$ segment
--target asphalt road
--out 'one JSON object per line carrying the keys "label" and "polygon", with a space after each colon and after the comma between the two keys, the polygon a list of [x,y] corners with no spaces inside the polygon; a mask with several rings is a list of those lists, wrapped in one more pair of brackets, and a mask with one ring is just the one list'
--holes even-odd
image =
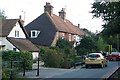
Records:
{"label": "asphalt road", "polygon": [[61,75],[54,76],[51,78],[97,78],[95,79],[99,78],[97,79],[102,78],[108,78],[119,66],[120,68],[120,62],[108,62],[108,67],[101,68],[97,68],[95,67],[87,69],[83,67],[82,69],[78,69],[68,73],[61,74]]}
{"label": "asphalt road", "polygon": [[92,68],[90,68],[86,69],[83,65],[82,69],[79,65],[76,69],[68,69],[52,68],[40,68],[40,75],[38,76],[36,76],[36,70],[26,72],[26,77],[31,78],[38,78],[35,80],[41,80],[40,78],[42,78],[42,80],[76,80],[76,79],[79,80],[101,80],[101,79],[103,80],[103,78],[108,78],[114,71],[118,69],[119,66],[120,68],[120,61],[110,61],[109,63],[108,61],[108,66],[103,68],[94,68],[96,67]]}

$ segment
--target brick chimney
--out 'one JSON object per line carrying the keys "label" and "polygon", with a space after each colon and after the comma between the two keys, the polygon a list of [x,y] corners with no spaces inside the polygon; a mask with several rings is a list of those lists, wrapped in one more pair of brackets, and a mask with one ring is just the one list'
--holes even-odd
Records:
{"label": "brick chimney", "polygon": [[48,2],[46,2],[46,5],[44,7],[44,12],[48,12],[51,16],[53,13],[53,9],[54,7]]}
{"label": "brick chimney", "polygon": [[80,24],[78,24],[78,28],[80,28]]}
{"label": "brick chimney", "polygon": [[63,9],[59,12],[59,16],[64,20],[62,21],[65,21],[66,15],[65,8],[61,8]]}

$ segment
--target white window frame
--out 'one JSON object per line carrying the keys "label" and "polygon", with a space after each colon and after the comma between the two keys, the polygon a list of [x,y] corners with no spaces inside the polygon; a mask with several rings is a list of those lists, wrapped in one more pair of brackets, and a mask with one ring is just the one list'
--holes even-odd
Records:
{"label": "white window frame", "polygon": [[15,37],[19,37],[19,31],[17,30],[15,30]]}
{"label": "white window frame", "polygon": [[[40,32],[41,31],[35,30],[31,30],[31,38],[37,38]],[[33,34],[34,32],[34,36]]]}

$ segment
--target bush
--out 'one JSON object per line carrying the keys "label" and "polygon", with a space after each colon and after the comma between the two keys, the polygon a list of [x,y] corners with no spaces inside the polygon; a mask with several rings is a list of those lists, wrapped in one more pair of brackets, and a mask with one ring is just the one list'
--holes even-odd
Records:
{"label": "bush", "polygon": [[74,62],[75,52],[76,54],[75,50],[70,42],[64,39],[61,39],[61,38],[57,41],[56,46],[57,47],[50,47],[45,49],[41,48],[40,50],[40,54],[42,59],[43,60],[46,67],[56,67],[59,68],[57,67],[62,68],[69,68],[73,66]]}
{"label": "bush", "polygon": [[[9,78],[11,73],[10,74],[11,68],[11,61],[24,61],[25,60],[26,62],[25,63],[26,70],[27,69],[31,69],[32,68],[33,60],[32,62],[33,57],[32,59],[32,54],[29,52],[22,52],[8,51],[2,51],[2,67],[3,67],[2,71],[2,75],[4,79],[7,78]],[[14,62],[12,63],[13,67],[12,72],[14,78],[15,78],[17,73],[22,70],[23,70],[23,62]],[[27,61],[26,60],[30,60],[31,61]]]}
{"label": "bush", "polygon": [[[31,69],[32,67],[32,62],[33,64],[32,58],[33,60],[32,55],[32,53],[28,52],[23,52],[9,51],[2,51],[2,61],[23,61],[23,60],[27,61],[25,64],[25,65],[27,69]],[[16,63],[18,66],[23,67],[23,63]],[[31,60],[29,61],[26,60]]]}
{"label": "bush", "polygon": [[73,64],[72,65],[73,61],[71,58],[65,58],[61,66],[63,68],[67,68],[67,69],[71,68]]}
{"label": "bush", "polygon": [[45,64],[45,66],[50,67],[57,67],[55,68],[61,67],[61,65],[63,61],[63,56],[60,52],[59,54],[58,51],[54,49],[46,49],[43,59]]}

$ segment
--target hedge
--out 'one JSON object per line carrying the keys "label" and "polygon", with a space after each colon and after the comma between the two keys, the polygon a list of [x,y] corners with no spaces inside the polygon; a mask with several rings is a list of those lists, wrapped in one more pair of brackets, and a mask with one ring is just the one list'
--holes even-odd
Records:
{"label": "hedge", "polygon": [[10,75],[10,73],[11,63],[9,62],[14,61],[21,61],[23,62],[13,62],[13,73],[15,77],[15,74],[18,74],[16,73],[22,70],[23,70],[23,63],[24,59],[26,61],[25,64],[26,69],[32,69],[33,60],[32,55],[32,53],[28,52],[19,52],[8,50],[10,51],[0,51],[1,54],[2,52],[2,67],[3,67],[2,71],[3,69],[2,74],[3,78],[9,77]]}

